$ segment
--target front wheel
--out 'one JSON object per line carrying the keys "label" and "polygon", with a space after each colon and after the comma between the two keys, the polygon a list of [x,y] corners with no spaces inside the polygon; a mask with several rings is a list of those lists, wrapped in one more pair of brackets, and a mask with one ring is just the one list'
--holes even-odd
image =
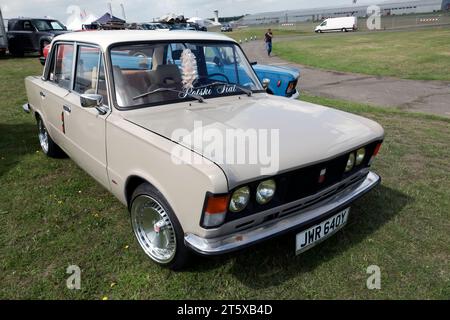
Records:
{"label": "front wheel", "polygon": [[173,211],[161,193],[147,183],[143,183],[134,191],[130,208],[131,222],[134,233],[139,244],[148,257],[161,266],[167,267],[173,270],[178,270],[184,267],[187,263],[190,255],[188,250],[184,244],[184,233]]}
{"label": "front wheel", "polygon": [[64,153],[59,147],[52,139],[48,133],[44,123],[40,117],[37,119],[38,131],[38,136],[40,145],[43,152],[48,156],[54,158],[60,158],[64,156]]}

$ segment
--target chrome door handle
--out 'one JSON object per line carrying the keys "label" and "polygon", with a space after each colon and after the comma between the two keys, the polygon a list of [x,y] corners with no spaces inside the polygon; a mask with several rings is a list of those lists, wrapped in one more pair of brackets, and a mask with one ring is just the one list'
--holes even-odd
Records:
{"label": "chrome door handle", "polygon": [[41,97],[44,98],[46,97],[46,94],[45,93],[41,91],[40,94]]}
{"label": "chrome door handle", "polygon": [[65,105],[63,105],[63,110],[69,113],[71,112],[71,108],[69,106]]}

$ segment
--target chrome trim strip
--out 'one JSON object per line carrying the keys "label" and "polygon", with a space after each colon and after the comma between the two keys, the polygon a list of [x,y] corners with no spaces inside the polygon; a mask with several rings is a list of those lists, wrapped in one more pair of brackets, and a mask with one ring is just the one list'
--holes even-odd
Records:
{"label": "chrome trim strip", "polygon": [[255,243],[300,227],[306,225],[310,222],[334,211],[345,206],[349,206],[352,202],[366,193],[379,184],[381,178],[376,174],[370,171],[367,176],[361,184],[351,185],[328,200],[312,208],[309,207],[303,211],[299,211],[298,214],[287,216],[277,221],[271,221],[263,225],[259,225],[254,228],[220,237],[207,239],[189,233],[185,234],[184,242],[189,247],[200,254],[209,255],[215,255],[237,250]]}

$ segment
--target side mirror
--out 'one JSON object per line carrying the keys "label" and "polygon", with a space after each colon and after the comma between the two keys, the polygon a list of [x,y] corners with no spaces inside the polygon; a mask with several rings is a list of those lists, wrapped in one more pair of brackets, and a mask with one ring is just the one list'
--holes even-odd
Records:
{"label": "side mirror", "polygon": [[103,100],[103,96],[96,94],[83,94],[82,96],[81,94],[80,100],[81,106],[85,108],[91,108],[100,107],[102,104]]}
{"label": "side mirror", "polygon": [[266,78],[264,78],[262,82],[263,87],[266,91],[269,87],[270,83],[270,79]]}
{"label": "side mirror", "polygon": [[255,66],[253,65],[257,65],[257,61],[253,61],[249,63],[251,64],[249,65]]}

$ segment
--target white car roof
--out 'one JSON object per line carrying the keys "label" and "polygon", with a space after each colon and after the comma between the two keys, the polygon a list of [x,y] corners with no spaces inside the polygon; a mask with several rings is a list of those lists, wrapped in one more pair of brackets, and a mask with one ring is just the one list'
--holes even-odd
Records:
{"label": "white car roof", "polygon": [[75,32],[67,33],[57,36],[54,41],[72,41],[83,42],[98,45],[105,51],[110,45],[123,42],[158,41],[187,40],[192,40],[227,41],[237,42],[229,37],[217,33],[194,31],[176,30],[178,31],[164,30],[103,30],[99,31],[95,31]]}

